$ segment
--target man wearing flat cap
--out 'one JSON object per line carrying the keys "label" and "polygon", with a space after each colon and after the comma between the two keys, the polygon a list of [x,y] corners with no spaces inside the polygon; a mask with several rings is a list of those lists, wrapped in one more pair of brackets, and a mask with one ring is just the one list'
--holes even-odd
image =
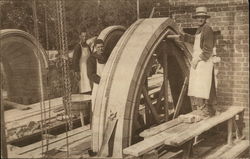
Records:
{"label": "man wearing flat cap", "polygon": [[195,36],[190,35],[185,33],[182,37],[184,41],[194,43],[193,52],[190,71],[189,82],[188,92],[188,96],[190,96],[192,100],[192,104],[193,108],[197,108],[200,110],[203,117],[206,117],[214,115],[214,110],[212,106],[212,102],[214,102],[215,96],[215,87],[213,73],[213,64],[212,57],[215,40],[214,39],[214,34],[212,29],[206,22],[206,20],[211,17],[207,13],[207,7],[198,7],[193,17],[196,21],[198,25],[198,28]]}

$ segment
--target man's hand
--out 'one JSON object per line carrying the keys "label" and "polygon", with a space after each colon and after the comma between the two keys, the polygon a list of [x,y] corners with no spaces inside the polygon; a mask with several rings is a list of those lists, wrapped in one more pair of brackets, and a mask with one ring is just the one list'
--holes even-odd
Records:
{"label": "man's hand", "polygon": [[197,66],[199,62],[200,61],[202,60],[199,58],[194,58],[191,63],[192,68],[195,69],[196,69]]}
{"label": "man's hand", "polygon": [[80,78],[80,72],[75,72],[74,77],[75,75],[76,80],[78,80],[79,82]]}
{"label": "man's hand", "polygon": [[182,27],[181,26],[180,24],[179,27],[179,33],[180,37],[179,35],[179,41],[184,42],[185,32],[184,32]]}
{"label": "man's hand", "polygon": [[184,35],[186,34],[180,34],[179,39],[179,41],[184,42],[185,42],[185,40]]}

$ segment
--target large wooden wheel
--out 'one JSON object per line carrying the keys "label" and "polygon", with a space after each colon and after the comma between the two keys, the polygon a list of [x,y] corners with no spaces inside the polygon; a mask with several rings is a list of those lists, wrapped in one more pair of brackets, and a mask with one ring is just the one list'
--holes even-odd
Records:
{"label": "large wooden wheel", "polygon": [[7,93],[10,100],[15,102],[25,104],[29,104],[37,102],[41,99],[41,92],[44,88],[43,87],[43,83],[42,79],[46,75],[48,67],[48,59],[47,55],[39,42],[31,35],[26,32],[20,30],[14,29],[5,29],[0,31],[0,39],[1,43],[0,50],[1,62],[6,73],[6,77],[8,88]]}
{"label": "large wooden wheel", "polygon": [[[153,19],[141,19],[135,22],[122,36],[114,48],[104,69],[98,91],[95,108],[93,115],[92,138],[93,151],[99,152],[106,141],[107,137],[111,139],[109,143],[109,154],[113,157],[123,157],[122,149],[139,141],[139,133],[143,130],[149,127],[171,119],[172,117],[170,110],[167,106],[168,104],[169,90],[171,90],[174,105],[177,104],[185,78],[188,77],[189,67],[189,59],[191,56],[183,45],[167,39],[167,35],[173,35],[178,34],[177,27],[171,18],[157,18]],[[152,67],[156,62],[163,68],[163,72],[160,76],[162,78],[155,104],[149,94],[150,87],[150,79],[153,75]],[[184,91],[185,95],[183,105],[181,112],[190,111],[190,102]],[[146,117],[146,121],[140,123],[140,109],[142,108],[150,110]],[[106,128],[110,127],[111,131]],[[113,127],[111,126],[113,121]]]}
{"label": "large wooden wheel", "polygon": [[106,54],[107,58],[109,57],[113,49],[117,43],[118,41],[124,33],[126,29],[125,27],[117,25],[118,26],[110,26],[106,28],[103,30],[102,31],[98,37],[98,39],[102,39],[104,42],[105,52],[105,56]]}

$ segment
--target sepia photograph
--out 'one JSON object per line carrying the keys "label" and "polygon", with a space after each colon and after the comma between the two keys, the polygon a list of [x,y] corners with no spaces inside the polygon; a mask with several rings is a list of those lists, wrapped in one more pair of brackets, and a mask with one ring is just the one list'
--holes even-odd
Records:
{"label": "sepia photograph", "polygon": [[101,159],[105,158],[118,159],[250,159],[249,124],[249,2],[245,0],[0,0],[0,79],[1,89],[0,93],[1,113],[1,159],[29,159],[33,158],[48,159]]}

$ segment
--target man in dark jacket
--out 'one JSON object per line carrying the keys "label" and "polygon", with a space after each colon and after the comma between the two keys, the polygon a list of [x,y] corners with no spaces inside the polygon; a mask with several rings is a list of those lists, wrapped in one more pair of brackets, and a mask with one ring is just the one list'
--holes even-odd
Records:
{"label": "man in dark jacket", "polygon": [[87,75],[87,60],[91,53],[90,51],[90,47],[88,46],[86,42],[87,38],[87,33],[85,29],[83,29],[79,37],[80,39],[80,41],[76,46],[74,50],[72,64],[73,69],[75,78],[79,81],[79,93],[86,93],[91,92],[91,84],[89,79]]}
{"label": "man in dark jacket", "polygon": [[97,91],[99,83],[100,83],[101,75],[105,64],[107,60],[106,56],[104,56],[104,44],[103,40],[99,39],[98,38],[95,42],[95,46],[94,44],[96,50],[95,52],[91,54],[87,61],[87,72],[89,79],[93,82],[92,97],[92,110],[93,112],[94,108],[96,96]]}
{"label": "man in dark jacket", "polygon": [[194,43],[194,47],[193,51],[190,71],[189,82],[188,94],[191,98],[193,102],[192,101],[193,108],[197,107],[202,112],[201,114],[205,117],[213,115],[215,111],[212,106],[215,98],[216,98],[215,93],[215,88],[213,72],[213,63],[212,58],[213,50],[215,42],[214,35],[212,28],[205,21],[210,17],[207,13],[207,7],[198,7],[194,16],[193,17],[196,21],[199,26],[195,35],[196,36],[192,36],[187,34],[182,35],[182,40],[189,42]]}
{"label": "man in dark jacket", "polygon": [[[100,80],[100,76],[103,68],[107,60],[107,59],[104,55],[104,45],[103,40],[99,39],[98,38],[95,42],[95,46],[96,50],[95,52],[91,54],[87,61],[87,70],[89,79],[94,83],[99,84]],[[102,67],[99,67],[100,66]]]}

